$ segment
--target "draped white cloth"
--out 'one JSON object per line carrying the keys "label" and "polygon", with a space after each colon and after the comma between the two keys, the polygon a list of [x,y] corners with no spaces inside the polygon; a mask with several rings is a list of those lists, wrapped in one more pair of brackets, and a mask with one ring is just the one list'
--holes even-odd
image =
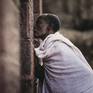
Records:
{"label": "draped white cloth", "polygon": [[93,71],[84,57],[78,48],[74,45],[66,38],[61,34],[58,32],[54,33],[56,34],[51,34],[48,36],[46,38],[41,44],[38,48],[35,49],[36,53],[36,54],[39,58],[43,59],[43,63],[45,68],[45,78],[43,83],[42,92],[43,93],[93,93]]}

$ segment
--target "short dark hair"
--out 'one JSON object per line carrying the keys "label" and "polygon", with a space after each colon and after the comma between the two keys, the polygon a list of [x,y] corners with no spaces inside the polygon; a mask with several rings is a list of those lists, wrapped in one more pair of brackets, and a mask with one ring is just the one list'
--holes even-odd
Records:
{"label": "short dark hair", "polygon": [[46,21],[49,25],[51,28],[52,26],[52,28],[55,32],[59,30],[61,26],[61,21],[60,23],[59,17],[53,14],[44,14],[40,15],[37,19],[36,23],[38,23],[38,21],[42,19],[42,20]]}

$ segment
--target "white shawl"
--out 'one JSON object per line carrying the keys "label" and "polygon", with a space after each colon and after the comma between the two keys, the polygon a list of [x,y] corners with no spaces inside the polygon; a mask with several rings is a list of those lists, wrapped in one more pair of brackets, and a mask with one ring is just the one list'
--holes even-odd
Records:
{"label": "white shawl", "polygon": [[38,48],[35,48],[36,53],[39,58],[43,58],[48,57],[46,56],[50,53],[48,52],[52,52],[49,50],[52,48],[52,44],[56,41],[60,41],[68,45],[75,53],[78,57],[90,67],[88,63],[84,57],[81,52],[70,40],[66,38],[61,34],[59,33],[61,32],[56,32],[55,34],[51,34],[48,36],[46,38],[41,44]]}
{"label": "white shawl", "polygon": [[[50,59],[52,58],[52,60],[48,60],[49,61],[44,63],[45,69],[45,80],[43,84],[43,88],[42,89],[43,93],[93,93],[93,72],[91,68],[82,54],[78,48],[74,45],[66,38],[58,32],[54,33],[56,34],[51,34],[48,36],[46,38],[41,44],[39,47],[35,49],[36,53],[37,56],[42,59],[45,58],[47,59],[49,55],[60,51],[63,56],[64,54],[64,58],[62,59],[62,57],[59,52],[57,55],[51,57]],[[57,45],[62,49],[58,49],[56,50],[54,49],[54,45],[56,41],[61,41],[56,43],[60,45]],[[73,54],[69,56],[72,58],[70,58],[66,56],[70,54]],[[68,51],[70,50],[71,50],[69,54]],[[65,46],[60,46],[61,44],[63,45]],[[66,47],[64,44],[68,45]],[[92,87],[92,88],[90,91],[90,87]],[[86,92],[86,90],[88,91],[90,92]],[[64,59],[66,60],[63,61],[63,59]],[[72,57],[74,56],[75,58]],[[83,91],[85,92],[80,92]],[[62,53],[63,51],[63,55]],[[61,42],[63,43],[60,43]],[[67,47],[68,46],[70,47]],[[53,49],[55,50],[52,50]],[[82,63],[83,62],[85,63]]]}

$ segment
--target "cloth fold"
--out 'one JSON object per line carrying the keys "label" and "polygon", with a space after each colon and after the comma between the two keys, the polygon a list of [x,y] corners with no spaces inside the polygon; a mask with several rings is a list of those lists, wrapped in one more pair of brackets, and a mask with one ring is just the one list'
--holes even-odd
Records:
{"label": "cloth fold", "polygon": [[90,66],[87,62],[85,58],[82,54],[80,50],[68,39],[61,34],[59,33],[61,32],[56,32],[55,34],[51,34],[48,36],[46,38],[41,44],[38,48],[35,48],[36,53],[39,58],[44,58],[48,56],[46,55],[48,55],[50,51],[53,46],[53,43],[57,41],[60,41],[64,43],[70,47],[75,53],[75,55],[76,55],[84,62],[90,67]]}
{"label": "cloth fold", "polygon": [[[40,59],[44,59],[43,60],[45,71],[45,78],[43,83],[42,92],[43,93],[93,93],[93,70],[92,69],[81,52],[70,40],[66,38],[61,34],[58,32],[54,33],[56,34],[51,34],[47,36],[43,42],[42,42],[38,48],[35,48],[36,54]],[[90,91],[91,86],[92,88]],[[85,92],[88,91],[90,92]]]}

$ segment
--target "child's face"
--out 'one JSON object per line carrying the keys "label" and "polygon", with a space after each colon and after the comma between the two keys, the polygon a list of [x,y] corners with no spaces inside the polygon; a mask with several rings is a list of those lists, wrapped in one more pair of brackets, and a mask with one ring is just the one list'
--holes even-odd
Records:
{"label": "child's face", "polygon": [[37,38],[41,38],[42,40],[42,37],[46,35],[48,33],[48,29],[46,28],[48,28],[48,24],[43,20],[39,20],[38,23],[35,24],[34,31],[34,36]]}

